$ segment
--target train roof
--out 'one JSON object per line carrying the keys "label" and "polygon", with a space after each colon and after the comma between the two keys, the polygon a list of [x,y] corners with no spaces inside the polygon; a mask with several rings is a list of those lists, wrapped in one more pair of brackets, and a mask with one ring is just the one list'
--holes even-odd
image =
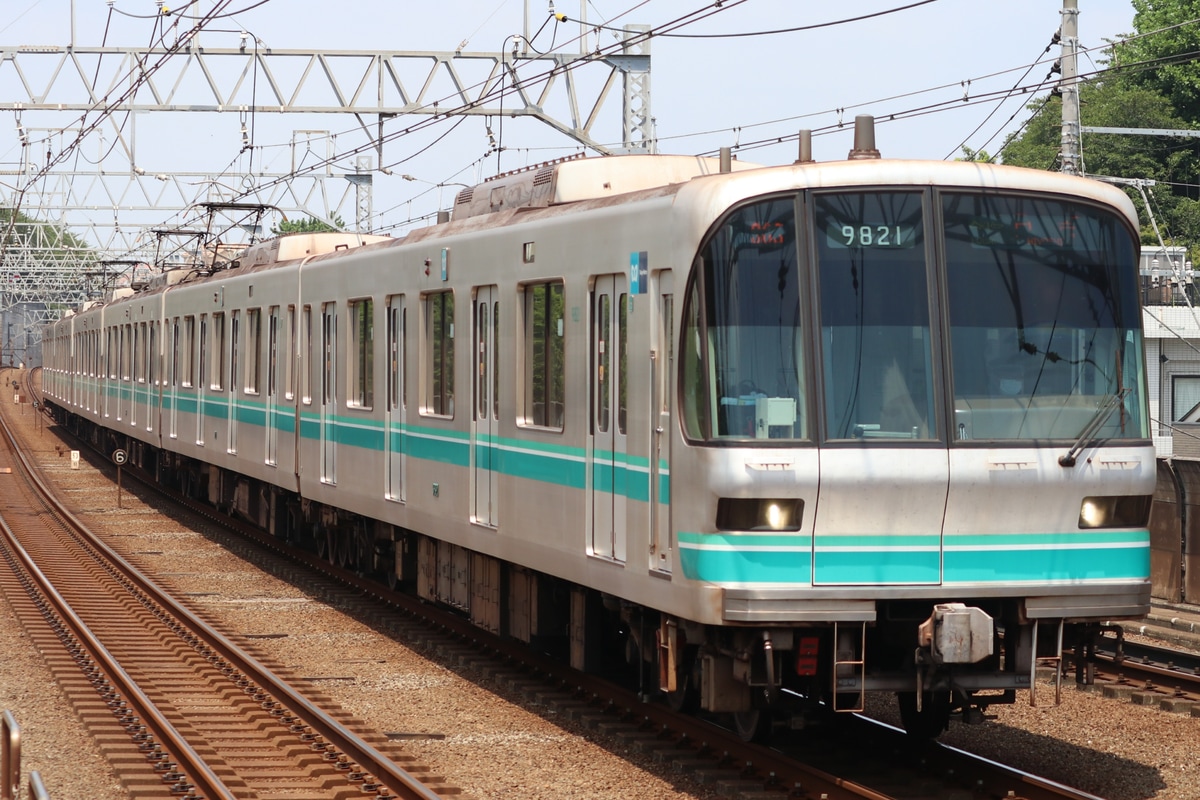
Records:
{"label": "train roof", "polygon": [[286,234],[251,245],[238,257],[241,266],[251,267],[278,262],[287,261],[349,249],[368,244],[392,240],[390,236],[361,234],[352,232],[315,232]]}
{"label": "train roof", "polygon": [[459,192],[453,207],[452,220],[457,221],[504,211],[552,207],[587,201],[597,201],[663,187],[679,187],[684,193],[752,194],[754,184],[761,183],[763,192],[779,191],[783,182],[793,189],[903,185],[1022,190],[1071,195],[1120,208],[1135,228],[1138,224],[1135,208],[1123,190],[1098,180],[1033,169],[979,162],[941,161],[852,157],[841,161],[806,161],[784,166],[770,167],[734,160],[730,164],[731,173],[721,173],[720,159],[689,156],[639,154],[595,157],[573,157],[501,175]]}
{"label": "train roof", "polygon": [[[476,186],[463,189],[456,197],[451,216],[456,220],[517,208],[535,208],[610,197],[685,182],[697,177],[721,173],[720,159],[694,156],[636,154],[598,157],[571,157],[499,175]],[[760,165],[733,160],[730,167],[734,172],[759,168]]]}

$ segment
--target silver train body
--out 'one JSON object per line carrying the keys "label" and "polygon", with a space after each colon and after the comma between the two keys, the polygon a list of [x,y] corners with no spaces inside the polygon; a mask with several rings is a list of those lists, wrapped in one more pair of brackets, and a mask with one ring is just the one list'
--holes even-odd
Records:
{"label": "silver train body", "polygon": [[870,689],[899,692],[911,726],[939,732],[952,708],[970,714],[1030,687],[1036,664],[1109,620],[1142,617],[1149,609],[1148,509],[1156,472],[1149,432],[1136,279],[1137,219],[1120,191],[1088,180],[993,165],[869,159],[760,168],[685,157],[631,156],[571,160],[494,179],[458,195],[452,220],[396,238],[362,242],[344,234],[295,235],[253,246],[227,271],[166,273],[145,290],[97,303],[59,320],[45,336],[44,392],[62,419],[177,485],[288,538],[308,539],[332,560],[405,584],[424,597],[461,608],[483,627],[559,647],[580,667],[602,666],[615,652],[640,669],[642,685],[758,727],[794,693],[851,710]]}

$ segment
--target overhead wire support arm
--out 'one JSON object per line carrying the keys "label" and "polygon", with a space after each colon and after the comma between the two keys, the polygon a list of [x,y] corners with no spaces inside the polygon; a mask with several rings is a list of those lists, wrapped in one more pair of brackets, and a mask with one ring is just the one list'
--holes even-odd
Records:
{"label": "overhead wire support arm", "polygon": [[[188,51],[181,68],[168,79],[147,73],[138,92],[118,106],[125,111],[226,112],[254,105],[260,112],[401,115],[510,115],[535,117],[600,153],[608,150],[592,136],[591,127],[606,99],[609,85],[620,76],[625,83],[643,81],[649,72],[649,40],[636,25],[628,31],[637,41],[631,52],[601,56],[566,53],[521,53],[515,61],[541,65],[516,86],[519,103],[504,102],[487,92],[514,57],[507,52],[309,50],[269,48],[255,50],[207,47]],[[88,84],[89,67],[101,63],[112,85],[128,74],[140,74],[139,66],[167,52],[161,48],[50,46],[33,48],[0,44],[0,63],[10,62],[21,79],[0,110],[75,112],[94,110],[99,93]],[[574,62],[601,63],[612,71],[597,94],[580,102],[583,87],[574,75]],[[570,119],[560,119],[546,110],[561,83]],[[646,130],[625,130],[625,143],[646,139]],[[24,75],[49,75],[36,89]],[[261,78],[254,95],[247,80],[256,71]],[[449,85],[451,92],[438,97],[436,88]],[[532,91],[537,84],[544,86],[535,97]],[[479,79],[464,80],[464,71]],[[423,77],[416,65],[426,65]]]}

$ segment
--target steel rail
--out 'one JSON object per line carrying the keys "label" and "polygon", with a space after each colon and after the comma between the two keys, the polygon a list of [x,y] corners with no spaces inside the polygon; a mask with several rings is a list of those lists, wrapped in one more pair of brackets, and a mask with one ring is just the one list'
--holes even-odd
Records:
{"label": "steel rail", "polygon": [[0,430],[33,487],[64,521],[87,539],[86,543],[118,568],[137,588],[196,632],[227,661],[246,674],[289,709],[315,732],[374,777],[381,784],[404,800],[440,800],[440,796],[303,696],[231,641],[169,596],[131,564],[104,543],[86,533],[87,526],[62,505],[42,479],[33,464],[19,447],[7,420],[0,416]]}
{"label": "steel rail", "polygon": [[[41,607],[42,613],[69,652],[73,648],[67,637],[74,638],[134,712],[159,741],[166,752],[176,759],[179,767],[208,800],[238,800],[236,796],[208,766],[204,759],[176,729],[100,641],[41,571],[21,544],[7,522],[0,518],[0,541],[4,556],[35,604]],[[37,603],[37,594],[46,599],[46,603]],[[51,620],[53,614],[62,625],[55,625]],[[20,580],[22,571],[29,581]]]}

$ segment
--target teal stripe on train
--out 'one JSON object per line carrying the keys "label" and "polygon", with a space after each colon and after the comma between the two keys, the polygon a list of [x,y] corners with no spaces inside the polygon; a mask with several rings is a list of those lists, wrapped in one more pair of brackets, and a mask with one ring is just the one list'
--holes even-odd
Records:
{"label": "teal stripe on train", "polygon": [[938,551],[938,537],[891,537],[878,535],[817,537],[814,565],[812,538],[802,535],[743,533],[698,534],[681,532],[678,537],[683,574],[691,579],[720,583],[767,584],[812,584],[815,570],[817,584],[866,585],[940,583],[946,585],[974,583],[1061,583],[1145,579],[1149,572],[1149,534],[1147,530],[947,536],[945,547]]}
{"label": "teal stripe on train", "polygon": [[[497,437],[476,437],[476,465],[528,480],[586,490],[586,455],[585,450],[548,443]],[[392,424],[390,447],[412,458],[467,468],[470,464],[470,441],[467,433],[428,426]],[[616,493],[634,501],[649,502],[649,459],[598,449],[594,454],[593,483],[597,490]],[[334,415],[326,419],[326,436],[336,444],[379,452],[384,450],[389,435],[382,421],[361,416]],[[200,405],[207,420],[227,420],[229,416],[229,398],[227,393],[205,393],[200,397],[193,391],[177,391],[173,400],[170,392],[163,396],[165,411],[174,403],[182,413],[194,414]],[[239,398],[236,407],[236,421],[241,425],[261,428],[266,425],[268,414],[265,403]],[[321,413],[311,406],[300,414],[301,435],[305,440],[321,440]],[[295,420],[293,406],[278,406],[273,420],[278,430],[289,435],[294,434]],[[670,477],[665,462],[660,462],[659,500],[663,505],[669,503]],[[254,431],[240,431],[240,436],[255,436]],[[110,395],[120,389],[109,385]]]}
{"label": "teal stripe on train", "polygon": [[944,551],[944,578],[946,583],[984,582],[989,583],[1044,581],[1060,582],[1129,579],[1145,579],[1150,573],[1149,530],[1132,531],[1097,531],[1025,535],[977,535],[947,536]]}
{"label": "teal stripe on train", "polygon": [[679,550],[683,574],[689,579],[720,583],[809,583],[811,579],[812,561],[812,537],[798,534],[723,533],[713,534],[680,533],[678,537]]}

